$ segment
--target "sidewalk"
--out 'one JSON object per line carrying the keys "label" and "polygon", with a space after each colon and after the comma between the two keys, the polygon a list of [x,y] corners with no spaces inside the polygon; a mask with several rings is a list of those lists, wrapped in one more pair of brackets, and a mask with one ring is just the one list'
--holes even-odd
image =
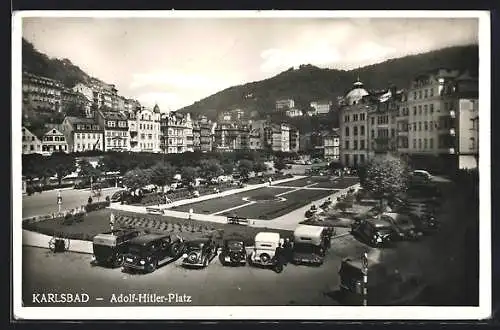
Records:
{"label": "sidewalk", "polygon": [[[53,237],[46,235],[26,230],[22,230],[22,246],[28,246],[44,248],[49,249],[49,242]],[[92,254],[93,252],[92,242],[88,241],[76,240],[70,240],[70,244],[69,251],[75,252],[82,253]]]}

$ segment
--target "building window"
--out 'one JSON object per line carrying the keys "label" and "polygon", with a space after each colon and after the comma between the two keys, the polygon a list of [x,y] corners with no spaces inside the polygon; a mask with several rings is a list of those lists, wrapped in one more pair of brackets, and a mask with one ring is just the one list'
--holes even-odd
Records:
{"label": "building window", "polygon": [[360,114],[360,120],[362,121],[366,120],[364,119],[366,118],[364,113]]}
{"label": "building window", "polygon": [[428,123],[426,120],[424,123],[424,130],[427,131],[428,129]]}
{"label": "building window", "polygon": [[427,149],[427,138],[424,138],[424,149]]}
{"label": "building window", "polygon": [[470,143],[469,150],[475,150],[476,148],[475,138],[473,137],[470,138]]}
{"label": "building window", "polygon": [[420,90],[418,91],[419,99],[422,99],[422,90]]}
{"label": "building window", "polygon": [[345,141],[345,149],[348,150],[349,150],[349,141]]}
{"label": "building window", "polygon": [[353,142],[353,150],[357,150],[358,146],[358,141],[356,140],[354,141]]}
{"label": "building window", "polygon": [[429,141],[429,148],[432,149],[434,148],[433,142],[433,138],[430,138]]}
{"label": "building window", "polygon": [[424,98],[427,98],[428,96],[428,91],[426,88],[424,91]]}
{"label": "building window", "polygon": [[434,112],[434,104],[430,104],[429,107],[429,113],[432,115]]}
{"label": "building window", "polygon": [[364,150],[365,148],[365,140],[360,140],[360,150]]}
{"label": "building window", "polygon": [[30,150],[33,151],[34,151],[34,146],[32,145],[30,145]]}
{"label": "building window", "polygon": [[429,131],[433,131],[433,122],[431,121],[429,121]]}
{"label": "building window", "polygon": [[353,131],[353,135],[356,136],[358,135],[358,127],[356,126],[354,126]]}
{"label": "building window", "polygon": [[374,138],[375,136],[375,132],[372,128],[371,133],[371,138]]}
{"label": "building window", "polygon": [[418,105],[418,114],[421,115],[422,115],[422,106],[420,105]]}
{"label": "building window", "polygon": [[413,113],[415,117],[417,114],[417,109],[415,105],[413,108]]}
{"label": "building window", "polygon": [[414,131],[418,130],[416,129],[417,125],[416,127],[417,123],[415,121],[413,124],[413,131]]}
{"label": "building window", "polygon": [[424,104],[424,115],[427,115],[428,107],[427,103],[425,106]]}
{"label": "building window", "polygon": [[353,121],[357,121],[358,119],[358,114],[353,114]]}
{"label": "building window", "polygon": [[421,131],[422,129],[422,123],[420,122],[418,122],[418,130]]}
{"label": "building window", "polygon": [[115,127],[116,125],[117,124],[113,121],[108,121],[107,124],[108,127]]}
{"label": "building window", "polygon": [[417,146],[416,143],[416,139],[413,139],[413,147],[415,150]]}
{"label": "building window", "polygon": [[349,122],[349,115],[346,115],[344,119],[344,122]]}
{"label": "building window", "polygon": [[418,149],[422,149],[422,140],[420,139],[418,139]]}
{"label": "building window", "polygon": [[391,129],[391,137],[395,137],[395,129]]}
{"label": "building window", "polygon": [[345,135],[346,137],[349,136],[349,127],[345,127]]}
{"label": "building window", "polygon": [[372,117],[371,118],[371,125],[374,125],[375,123],[374,119],[376,118]]}
{"label": "building window", "polygon": [[430,96],[431,98],[434,94],[434,92],[433,88],[430,88],[429,90]]}
{"label": "building window", "polygon": [[365,127],[366,126],[362,125],[360,127],[360,135],[363,136],[365,135]]}
{"label": "building window", "polygon": [[365,155],[361,154],[360,156],[359,154],[360,162],[362,165],[365,161]]}
{"label": "building window", "polygon": [[413,99],[416,100],[417,98],[417,93],[415,90],[413,94]]}

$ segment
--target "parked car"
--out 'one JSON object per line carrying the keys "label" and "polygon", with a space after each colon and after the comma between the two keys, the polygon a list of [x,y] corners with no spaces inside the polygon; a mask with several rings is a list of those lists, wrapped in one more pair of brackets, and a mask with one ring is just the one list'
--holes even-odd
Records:
{"label": "parked car", "polygon": [[93,261],[98,265],[115,267],[119,267],[123,265],[123,255],[127,249],[127,243],[132,239],[140,235],[142,233],[137,230],[126,230],[119,229],[106,232],[94,236],[93,241]]}
{"label": "parked car", "polygon": [[[279,244],[283,242],[281,238],[279,233],[269,232],[258,232],[255,237],[255,242],[254,249],[249,256],[249,260],[250,264],[264,266],[268,267],[272,267],[276,266],[276,260],[275,255],[276,249]],[[275,271],[279,272],[280,268]]]}
{"label": "parked car", "polygon": [[170,261],[179,257],[184,249],[184,243],[182,239],[178,237],[174,238],[169,234],[164,234],[151,233],[139,236],[128,241],[128,245],[127,252],[124,256],[123,270],[129,270],[134,269],[143,271],[150,273],[156,270],[160,266]]}
{"label": "parked car", "polygon": [[125,190],[122,190],[115,192],[111,197],[110,201],[113,202],[121,202],[122,200],[122,198],[126,191]]}
{"label": "parked car", "polygon": [[220,254],[220,260],[222,265],[246,265],[247,257],[247,253],[244,241],[239,238],[226,238],[223,242],[222,250]]}
{"label": "parked car", "polygon": [[364,241],[372,246],[377,247],[387,246],[393,243],[394,241],[395,232],[392,223],[382,219],[372,218],[368,218],[355,221],[351,226],[351,231],[352,235],[357,237]]}
{"label": "parked car", "polygon": [[216,243],[213,239],[209,238],[203,238],[201,239],[193,240],[186,243],[186,247],[182,262],[183,266],[202,267],[206,267],[210,262],[217,254],[218,247]]}
{"label": "parked car", "polygon": [[397,213],[391,212],[387,212],[379,216],[383,220],[384,220],[392,224],[400,239],[407,240],[416,240],[420,238],[423,234],[421,230],[417,228],[414,217],[408,214]]}
{"label": "parked car", "polygon": [[318,266],[323,264],[326,252],[329,247],[330,237],[329,232],[323,226],[299,225],[295,230],[293,235],[294,239],[292,258],[292,262],[295,264],[310,264]]}
{"label": "parked car", "polygon": [[428,182],[432,180],[432,176],[428,171],[424,170],[414,170],[412,173],[412,177],[411,175],[412,180],[419,181]]}

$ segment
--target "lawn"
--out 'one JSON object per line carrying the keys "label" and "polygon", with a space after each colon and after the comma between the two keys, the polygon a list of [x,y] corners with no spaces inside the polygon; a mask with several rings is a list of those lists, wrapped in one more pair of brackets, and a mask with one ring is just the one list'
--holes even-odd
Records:
{"label": "lawn", "polygon": [[[187,240],[213,235],[216,239],[220,240],[228,236],[238,236],[242,238],[247,245],[253,245],[253,239],[258,232],[265,231],[277,232],[284,236],[288,236],[293,235],[291,231],[262,228],[256,228],[240,225],[214,223],[155,215],[118,211],[112,211],[115,215],[115,227],[117,228],[121,226],[125,227],[130,226],[155,232],[169,232],[182,237]],[[48,235],[56,235],[60,237],[66,237],[72,239],[81,239],[91,241],[94,236],[98,234],[109,230],[109,216],[111,211],[108,209],[88,213],[83,222],[72,224],[74,225],[63,225],[60,220],[47,220],[32,224],[24,228],[25,229]]]}
{"label": "lawn", "polygon": [[303,189],[286,194],[281,197],[286,198],[284,201],[267,201],[260,203],[260,202],[231,211],[229,213],[234,213],[241,217],[265,220],[270,220],[286,214],[308,204],[313,201],[323,198],[335,192],[334,190],[314,190],[310,189],[306,190]]}
{"label": "lawn", "polygon": [[248,202],[241,199],[244,197],[257,197],[261,195],[267,195],[271,193],[280,194],[293,189],[289,188],[282,188],[276,189],[265,187],[223,197],[216,198],[204,201],[187,204],[172,208],[172,210],[187,212],[192,208],[194,213],[209,214],[218,212],[234,207],[248,203]]}
{"label": "lawn", "polygon": [[298,187],[302,187],[314,184],[311,188],[322,188],[343,189],[347,188],[359,182],[359,178],[342,178],[332,181],[329,176],[315,176],[313,177],[309,177],[283,183],[277,184],[277,186]]}

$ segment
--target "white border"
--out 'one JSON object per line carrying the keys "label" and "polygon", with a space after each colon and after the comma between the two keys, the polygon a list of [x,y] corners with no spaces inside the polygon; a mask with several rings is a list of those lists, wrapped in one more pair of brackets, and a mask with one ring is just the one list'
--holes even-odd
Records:
{"label": "white border", "polygon": [[[12,19],[12,115],[13,213],[13,294],[13,316],[18,319],[35,319],[44,320],[56,318],[60,320],[109,319],[191,320],[196,319],[254,319],[351,320],[355,319],[390,320],[410,319],[419,320],[465,320],[484,319],[490,317],[491,311],[491,226],[490,145],[490,71],[490,15],[488,11],[177,11],[36,11],[14,12]],[[22,307],[22,228],[21,224],[22,210],[21,176],[18,171],[21,167],[21,130],[22,70],[21,51],[22,17],[88,17],[111,18],[142,17],[153,18],[313,18],[349,18],[353,17],[388,18],[406,17],[411,18],[479,18],[479,84],[480,128],[480,156],[479,160],[480,174],[480,284],[479,307],[346,307],[342,306],[308,307],[297,306],[225,307],[102,307]]]}

